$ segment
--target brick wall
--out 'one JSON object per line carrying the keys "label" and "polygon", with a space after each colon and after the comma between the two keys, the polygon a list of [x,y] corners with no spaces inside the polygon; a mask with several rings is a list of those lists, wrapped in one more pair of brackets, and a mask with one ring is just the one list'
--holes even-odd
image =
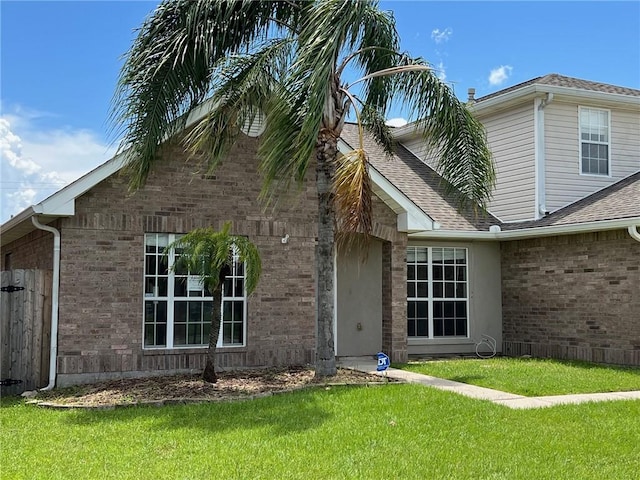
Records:
{"label": "brick wall", "polygon": [[[53,235],[48,232],[40,230],[35,230],[21,238],[2,247],[0,254],[2,262],[2,270],[17,269],[31,269],[52,270],[53,266]],[[7,255],[10,256],[10,265],[7,265]],[[56,223],[50,225],[56,227]]]}
{"label": "brick wall", "polygon": [[[204,367],[205,348],[151,350],[142,348],[144,234],[154,232],[185,233],[197,227],[212,226],[219,229],[228,220],[232,220],[232,233],[248,236],[259,248],[263,264],[263,273],[257,289],[248,300],[247,340],[245,347],[220,348],[216,357],[220,368],[310,363],[314,362],[316,325],[315,292],[315,254],[317,213],[313,167],[300,190],[280,196],[278,209],[267,209],[257,200],[261,185],[255,157],[257,142],[244,136],[232,150],[227,161],[210,175],[199,158],[187,159],[179,146],[166,146],[151,172],[145,186],[135,193],[128,192],[127,179],[116,173],[76,199],[76,215],[61,220],[55,225],[61,231],[61,276],[59,306],[58,386],[115,377],[147,375],[151,372],[199,371]],[[388,280],[391,292],[386,318],[390,349],[396,362],[406,359],[405,235],[395,232],[395,214],[376,198],[374,235],[389,242],[394,266]],[[14,268],[51,266],[52,236],[45,232],[35,232],[8,247],[20,252],[11,260]],[[287,244],[280,242],[285,233],[290,236]]]}
{"label": "brick wall", "polygon": [[373,207],[375,221],[372,231],[373,236],[384,240],[382,248],[382,348],[390,357],[393,362],[406,362],[408,358],[406,324],[407,313],[406,290],[406,261],[407,233],[397,232],[397,215],[378,198],[374,196]]}
{"label": "brick wall", "polygon": [[[76,216],[62,221],[59,352],[58,365],[60,385],[109,376],[118,372],[134,375],[153,370],[198,370],[204,367],[204,349],[176,350],[142,350],[143,275],[143,234],[151,232],[186,233],[194,228],[208,226],[219,228],[229,219],[233,222],[232,233],[246,235],[258,246],[263,262],[263,273],[257,289],[249,299],[246,348],[219,348],[218,362],[221,367],[312,363],[315,346],[314,256],[316,231],[316,211],[312,169],[300,192],[282,200],[277,211],[265,210],[257,200],[261,185],[255,158],[256,141],[245,137],[233,148],[228,160],[211,175],[205,175],[206,169],[197,158],[187,161],[179,146],[168,146],[153,168],[145,187],[132,194],[128,193],[126,179],[118,175],[113,175],[76,200]],[[283,245],[280,238],[289,233],[289,242]]]}
{"label": "brick wall", "polygon": [[619,364],[640,365],[640,243],[632,239],[625,230],[533,239],[501,243],[504,354],[543,356]]}

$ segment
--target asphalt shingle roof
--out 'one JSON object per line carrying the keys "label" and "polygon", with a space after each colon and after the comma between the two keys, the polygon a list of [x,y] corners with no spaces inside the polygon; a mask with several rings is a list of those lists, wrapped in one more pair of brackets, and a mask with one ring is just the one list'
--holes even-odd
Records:
{"label": "asphalt shingle roof", "polygon": [[[401,145],[397,145],[394,156],[389,159],[374,139],[365,133],[364,146],[369,158],[370,164],[406,196],[435,221],[439,223],[443,230],[487,231],[491,225],[499,225],[500,221],[488,213],[481,213],[477,215],[470,209],[463,211],[458,210],[456,201],[445,193],[445,186],[443,178],[426,164]],[[352,124],[345,124],[341,137],[347,144],[353,148],[359,145],[357,125]]]}
{"label": "asphalt shingle roof", "polygon": [[476,99],[476,103],[480,103],[488,99],[535,84],[549,85],[561,87],[566,87],[591,91],[634,96],[640,96],[640,90],[591,81],[569,77],[554,73],[546,75],[529,80],[484,96]]}

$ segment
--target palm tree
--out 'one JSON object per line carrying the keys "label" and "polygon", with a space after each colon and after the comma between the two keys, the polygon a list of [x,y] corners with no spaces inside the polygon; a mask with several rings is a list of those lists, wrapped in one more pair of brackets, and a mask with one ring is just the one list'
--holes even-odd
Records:
{"label": "palm tree", "polygon": [[[334,300],[334,252],[336,233],[368,233],[372,227],[371,196],[366,153],[361,142],[349,155],[339,155],[338,143],[347,115],[355,114],[362,136],[365,130],[390,154],[394,145],[385,119],[393,103],[403,105],[405,114],[415,120],[426,141],[439,153],[438,169],[462,204],[485,205],[493,185],[494,171],[483,128],[425,60],[402,53],[393,15],[380,10],[376,2],[335,0],[264,2],[220,0],[165,0],[144,23],[125,59],[114,101],[113,120],[124,132],[123,148],[128,147],[127,170],[133,190],[144,184],[161,142],[184,129],[189,113],[211,96],[211,109],[184,137],[186,148],[207,152],[208,167],[213,170],[224,158],[243,127],[262,117],[265,123],[258,151],[260,170],[264,180],[262,198],[268,204],[293,183],[302,181],[309,167],[315,167],[318,205],[316,376],[330,376],[336,372],[333,336]],[[349,72],[358,72],[359,79],[348,83]]]}
{"label": "palm tree", "polygon": [[173,266],[174,270],[187,271],[200,277],[204,287],[213,294],[212,313],[206,364],[203,373],[203,380],[212,383],[216,383],[217,379],[215,368],[216,347],[221,325],[221,308],[222,290],[226,277],[231,272],[234,262],[243,264],[245,273],[245,286],[247,294],[252,293],[256,288],[261,272],[261,262],[257,247],[245,237],[229,234],[230,223],[226,223],[221,231],[216,231],[212,228],[202,228],[193,230],[175,241],[169,244],[165,251],[166,256],[173,250],[178,254]]}

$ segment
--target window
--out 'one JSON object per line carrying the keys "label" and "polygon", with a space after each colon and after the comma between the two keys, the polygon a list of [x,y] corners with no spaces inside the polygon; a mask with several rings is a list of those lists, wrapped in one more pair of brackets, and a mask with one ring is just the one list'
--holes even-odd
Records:
{"label": "window", "polygon": [[580,125],[581,172],[581,174],[604,175],[609,175],[609,157],[610,147],[609,142],[610,136],[609,115],[609,111],[599,109],[579,107]]}
{"label": "window", "polygon": [[[164,253],[168,244],[179,238],[179,234],[145,234],[144,314],[144,348],[171,348],[208,346],[212,309],[212,294],[202,284],[199,277],[183,270],[172,268],[181,252],[177,249],[165,257]],[[223,286],[222,300],[222,318],[221,333],[217,346],[242,346],[245,342],[246,297],[244,287],[244,266],[234,258],[231,274],[227,278]]]}
{"label": "window", "polygon": [[468,337],[468,257],[466,248],[423,247],[408,247],[407,252],[407,331],[408,337],[429,339],[447,337]]}

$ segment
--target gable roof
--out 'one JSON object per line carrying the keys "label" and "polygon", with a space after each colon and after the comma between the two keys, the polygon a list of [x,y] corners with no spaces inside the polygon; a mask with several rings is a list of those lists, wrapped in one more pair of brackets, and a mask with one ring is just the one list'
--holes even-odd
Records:
{"label": "gable roof", "polygon": [[[364,147],[367,153],[371,167],[397,188],[427,215],[437,223],[441,230],[487,231],[491,225],[499,225],[500,221],[488,213],[481,215],[477,215],[470,209],[459,211],[455,200],[446,194],[444,180],[440,175],[401,145],[397,145],[393,156],[389,158],[373,138],[365,133],[364,142]],[[359,143],[357,126],[353,124],[345,124],[341,137],[351,148],[357,147]]]}

